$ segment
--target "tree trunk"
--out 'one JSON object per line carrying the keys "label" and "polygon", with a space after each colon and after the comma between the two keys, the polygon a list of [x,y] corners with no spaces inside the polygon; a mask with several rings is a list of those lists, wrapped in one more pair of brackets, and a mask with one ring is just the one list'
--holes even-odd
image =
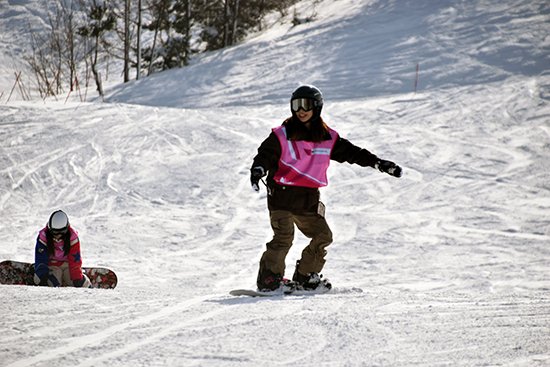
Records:
{"label": "tree trunk", "polygon": [[137,63],[136,80],[140,80],[141,68],[141,36],[142,18],[142,14],[141,1],[143,0],[138,0],[138,12],[137,33]]}
{"label": "tree trunk", "polygon": [[125,0],[124,21],[124,81],[125,83],[129,81],[130,47],[130,8],[131,0]]}
{"label": "tree trunk", "polygon": [[96,36],[95,43],[95,49],[92,57],[91,66],[92,73],[93,73],[96,84],[97,90],[101,97],[103,97],[103,91],[101,82],[100,77],[100,75],[97,70],[97,65],[99,46],[99,36]]}
{"label": "tree trunk", "polygon": [[231,45],[235,44],[237,40],[237,30],[238,22],[239,4],[239,0],[235,0],[233,14],[233,19],[231,35]]}
{"label": "tree trunk", "polygon": [[229,29],[230,15],[230,6],[229,4],[230,0],[225,0],[224,11],[224,32],[223,47],[227,47],[230,43]]}

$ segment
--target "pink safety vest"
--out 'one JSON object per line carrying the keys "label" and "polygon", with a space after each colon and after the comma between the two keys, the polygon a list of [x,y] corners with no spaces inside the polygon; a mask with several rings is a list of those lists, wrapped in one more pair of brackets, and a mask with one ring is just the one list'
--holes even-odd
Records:
{"label": "pink safety vest", "polygon": [[331,139],[318,142],[313,142],[301,140],[288,140],[285,126],[280,126],[272,130],[278,138],[281,145],[281,156],[279,162],[278,169],[274,176],[274,181],[282,185],[295,186],[314,188],[322,187],[328,185],[327,172],[330,162],[331,153],[338,136],[337,132],[329,128]]}

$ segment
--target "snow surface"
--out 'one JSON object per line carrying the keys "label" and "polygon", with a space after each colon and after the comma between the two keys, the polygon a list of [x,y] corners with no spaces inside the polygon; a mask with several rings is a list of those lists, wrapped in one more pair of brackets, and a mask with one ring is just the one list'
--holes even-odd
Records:
{"label": "snow surface", "polygon": [[[547,0],[410,1],[324,0],[315,6],[316,21],[292,28],[289,18],[273,21],[269,29],[238,46],[196,58],[190,67],[161,73],[139,81],[109,87],[106,100],[80,103],[77,98],[29,102],[0,100],[0,259],[32,261],[36,234],[54,209],[64,208],[81,237],[84,264],[111,267],[120,277],[116,290],[0,286],[0,366],[550,366],[550,5]],[[271,234],[263,189],[259,195],[250,189],[248,168],[259,144],[289,113],[288,94],[301,82],[317,84],[325,93],[324,116],[331,126],[353,142],[403,166],[405,175],[399,180],[369,168],[334,163],[330,169],[330,185],[321,192],[335,240],[329,251],[324,273],[336,287],[332,294],[254,299],[231,297],[228,290],[254,287],[258,261]],[[0,6],[0,26],[2,61],[19,54],[11,45],[12,12],[38,14],[40,0],[10,1]],[[287,277],[308,239],[299,234],[287,259]],[[3,63],[0,90],[10,90],[12,71]],[[419,92],[413,93],[416,64],[420,65]],[[297,4],[307,17],[310,1]]]}

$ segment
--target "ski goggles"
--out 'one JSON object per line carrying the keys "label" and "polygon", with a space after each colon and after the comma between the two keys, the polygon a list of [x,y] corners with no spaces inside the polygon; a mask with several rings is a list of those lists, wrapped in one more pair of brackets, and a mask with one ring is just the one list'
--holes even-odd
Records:
{"label": "ski goggles", "polygon": [[61,236],[67,233],[68,229],[69,228],[65,228],[63,229],[50,229],[52,236]]}
{"label": "ski goggles", "polygon": [[293,112],[298,112],[300,108],[307,112],[313,109],[314,107],[314,100],[306,98],[300,98],[296,99],[291,100],[291,108]]}

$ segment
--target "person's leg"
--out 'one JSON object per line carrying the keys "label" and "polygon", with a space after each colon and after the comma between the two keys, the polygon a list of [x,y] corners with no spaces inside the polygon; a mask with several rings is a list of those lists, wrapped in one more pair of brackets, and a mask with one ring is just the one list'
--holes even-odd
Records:
{"label": "person's leg", "polygon": [[324,266],[325,262],[325,257],[327,253],[326,249],[333,241],[332,233],[324,217],[315,213],[300,215],[294,215],[294,220],[299,230],[307,237],[311,239],[309,245],[305,247],[302,253],[297,270],[301,275],[307,275],[310,273],[320,273]]}
{"label": "person's leg", "polygon": [[276,210],[270,212],[270,220],[274,235],[272,240],[266,244],[266,250],[263,254],[260,261],[257,283],[259,289],[270,288],[269,285],[275,278],[283,278],[285,270],[285,259],[292,245],[294,237],[294,221],[291,213],[287,211]]}
{"label": "person's leg", "polygon": [[73,286],[73,283],[70,276],[69,266],[68,262],[66,262],[60,266],[62,272],[61,285],[64,286]]}
{"label": "person's leg", "polygon": [[63,271],[61,267],[62,266],[54,266],[50,265],[49,268],[48,286],[56,287],[61,286],[63,278]]}

